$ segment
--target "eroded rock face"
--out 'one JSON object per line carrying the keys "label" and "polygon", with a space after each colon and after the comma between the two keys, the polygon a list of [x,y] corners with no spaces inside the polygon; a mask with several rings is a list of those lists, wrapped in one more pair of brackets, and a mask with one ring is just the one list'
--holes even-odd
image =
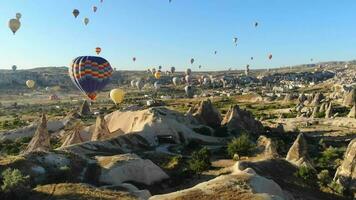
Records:
{"label": "eroded rock face", "polygon": [[85,100],[81,106],[80,111],[81,112],[79,113],[82,117],[83,116],[91,115],[91,111],[90,108],[89,103]]}
{"label": "eroded rock face", "polygon": [[356,139],[353,139],[348,146],[344,156],[344,159],[341,165],[337,170],[334,179],[336,181],[340,184],[350,192],[356,197]]}
{"label": "eroded rock face", "polygon": [[262,155],[266,157],[267,158],[275,158],[279,157],[277,150],[277,147],[275,143],[272,139],[268,138],[265,136],[260,136],[257,141],[257,144],[258,148]]}
{"label": "eroded rock face", "polygon": [[349,118],[356,118],[356,103],[351,109],[348,115]]}
{"label": "eroded rock face", "polygon": [[110,132],[108,128],[107,124],[104,118],[104,116],[98,116],[96,120],[95,129],[92,135],[91,140],[92,141],[96,141],[105,139],[109,137],[110,136]]}
{"label": "eroded rock face", "polygon": [[325,118],[331,118],[333,115],[333,106],[331,102],[330,102],[328,106],[327,107],[325,114]]}
{"label": "eroded rock face", "polygon": [[44,114],[42,114],[41,120],[34,135],[32,139],[25,150],[24,149],[24,154],[36,151],[46,151],[50,150],[50,136],[47,129],[47,122],[46,115]]}
{"label": "eroded rock face", "polygon": [[325,98],[323,94],[319,92],[317,93],[313,96],[313,100],[311,102],[311,106],[318,106],[320,105],[322,100]]}
{"label": "eroded rock face", "polygon": [[99,181],[103,183],[115,185],[120,184],[124,182],[131,181],[148,185],[158,182],[169,177],[166,173],[151,161],[142,159],[134,154],[120,154],[122,155],[108,156],[97,156],[96,159],[98,163],[102,170]]}
{"label": "eroded rock face", "polygon": [[61,147],[69,146],[75,144],[84,142],[84,139],[81,137],[80,132],[82,128],[82,126],[78,125],[76,126],[75,126],[73,130],[69,131],[69,132],[66,137]]}
{"label": "eroded rock face", "polygon": [[169,200],[192,199],[230,199],[259,200],[272,200],[270,199],[279,200],[286,199],[282,190],[279,185],[272,180],[263,177],[258,175],[253,169],[249,168],[243,171],[235,170],[232,174],[226,175],[222,175],[218,177],[208,181],[199,184],[191,188],[171,193],[160,195],[151,196],[150,200]]}
{"label": "eroded rock face", "polygon": [[238,131],[236,132],[246,131],[252,134],[261,134],[264,132],[264,128],[261,122],[258,121],[254,119],[254,118],[250,112],[245,110],[241,110],[239,106],[235,105],[230,108],[222,122],[222,126],[226,126],[230,132]]}
{"label": "eroded rock face", "polygon": [[137,111],[116,111],[107,115],[105,118],[109,129],[112,134],[116,132],[120,135],[133,134],[141,136],[153,146],[163,143],[159,138],[168,138],[171,142],[179,144],[185,143],[190,140],[201,141],[205,143],[222,143],[224,138],[218,138],[200,134],[194,131],[195,128],[200,128],[201,124],[193,117],[189,115],[185,115],[176,111],[170,110],[164,107],[156,107]]}
{"label": "eroded rock face", "polygon": [[298,102],[302,104],[307,100],[307,96],[303,93],[301,93],[298,98]]}
{"label": "eroded rock face", "polygon": [[346,106],[352,106],[356,104],[356,90],[354,87],[350,92],[346,93],[345,97],[344,98],[343,104]]}
{"label": "eroded rock face", "polygon": [[307,145],[307,143],[306,141],[303,133],[300,133],[297,138],[294,142],[292,146],[289,150],[287,155],[286,160],[294,164],[299,167],[302,166],[313,168],[313,165],[310,158],[309,157]]}
{"label": "eroded rock face", "polygon": [[197,120],[203,124],[204,124],[213,128],[215,128],[219,127],[222,119],[220,112],[214,107],[209,98],[200,102],[193,115]]}

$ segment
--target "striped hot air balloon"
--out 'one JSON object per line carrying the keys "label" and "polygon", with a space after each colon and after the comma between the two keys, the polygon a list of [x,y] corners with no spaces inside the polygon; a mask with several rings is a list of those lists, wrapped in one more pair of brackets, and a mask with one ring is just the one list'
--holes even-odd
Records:
{"label": "striped hot air balloon", "polygon": [[69,74],[72,81],[80,91],[92,100],[95,100],[98,92],[104,88],[109,82],[113,72],[113,70],[108,61],[103,58],[99,57],[91,56],[81,56],[74,59],[69,69]]}

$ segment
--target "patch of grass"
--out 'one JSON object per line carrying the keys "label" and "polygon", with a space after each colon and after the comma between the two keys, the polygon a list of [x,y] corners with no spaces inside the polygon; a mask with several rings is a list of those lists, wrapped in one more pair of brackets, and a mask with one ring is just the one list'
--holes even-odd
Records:
{"label": "patch of grass", "polygon": [[190,160],[188,161],[190,170],[197,174],[201,174],[203,171],[207,170],[211,167],[210,156],[211,156],[209,150],[205,147],[197,151],[193,152],[193,153]]}

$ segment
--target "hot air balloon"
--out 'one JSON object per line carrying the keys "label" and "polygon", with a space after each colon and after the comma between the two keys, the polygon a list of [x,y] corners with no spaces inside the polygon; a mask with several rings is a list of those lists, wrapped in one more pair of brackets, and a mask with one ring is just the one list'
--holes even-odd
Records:
{"label": "hot air balloon", "polygon": [[184,88],[186,95],[190,98],[191,98],[195,95],[194,94],[192,86],[188,85]]}
{"label": "hot air balloon", "polygon": [[161,72],[159,71],[158,70],[155,74],[155,78],[158,79],[160,79],[161,75]]}
{"label": "hot air balloon", "polygon": [[89,21],[89,18],[84,18],[84,24],[87,25],[88,25]]}
{"label": "hot air balloon", "polygon": [[98,92],[104,88],[109,82],[113,72],[113,70],[108,61],[103,58],[99,57],[91,56],[82,56],[74,59],[69,70],[69,74],[71,78],[73,83],[76,85],[79,90],[92,100],[95,100]]}
{"label": "hot air balloon", "polygon": [[16,19],[19,20],[21,19],[22,15],[21,13],[16,13]]}
{"label": "hot air balloon", "polygon": [[122,103],[124,99],[125,93],[122,89],[114,89],[110,91],[110,97],[112,101],[116,104],[118,104]]}
{"label": "hot air balloon", "polygon": [[19,29],[21,26],[21,22],[17,19],[10,19],[9,22],[9,27],[13,33],[15,36],[15,34]]}
{"label": "hot air balloon", "polygon": [[34,88],[35,85],[35,81],[33,80],[27,80],[26,83],[27,87],[31,89]]}
{"label": "hot air balloon", "polygon": [[156,70],[157,69],[153,68],[151,70],[152,75],[155,75],[156,74]]}
{"label": "hot air balloon", "polygon": [[137,89],[140,90],[144,87],[144,83],[141,79],[137,81],[136,84]]}
{"label": "hot air balloon", "polygon": [[15,65],[13,65],[12,68],[13,71],[16,71],[17,70],[17,66]]}
{"label": "hot air balloon", "polygon": [[175,72],[175,67],[172,66],[170,70],[170,71],[173,75]]}
{"label": "hot air balloon", "polygon": [[132,59],[134,63],[136,61],[136,57],[134,57]]}
{"label": "hot air balloon", "polygon": [[103,3],[103,0],[100,0],[100,3]]}
{"label": "hot air balloon", "polygon": [[269,54],[268,58],[270,59],[268,60],[271,60],[273,56],[272,54]]}
{"label": "hot air balloon", "polygon": [[187,68],[185,74],[188,75],[189,75],[193,72],[192,71],[189,67],[188,70]]}
{"label": "hot air balloon", "polygon": [[73,13],[74,17],[77,18],[78,17],[80,13],[78,9],[74,9],[72,13]]}
{"label": "hot air balloon", "polygon": [[97,54],[98,56],[101,52],[101,48],[100,47],[96,47],[95,51]]}
{"label": "hot air balloon", "polygon": [[185,78],[186,83],[191,83],[192,78],[191,75],[186,75]]}
{"label": "hot air balloon", "polygon": [[193,58],[191,58],[190,62],[192,65],[195,61],[195,59]]}
{"label": "hot air balloon", "polygon": [[254,25],[256,27],[259,25],[258,22],[255,22]]}
{"label": "hot air balloon", "polygon": [[161,85],[157,80],[154,84],[154,86],[155,90],[159,90],[161,87]]}
{"label": "hot air balloon", "polygon": [[137,81],[133,80],[130,82],[131,86],[131,87],[135,87],[136,83],[136,82]]}
{"label": "hot air balloon", "polygon": [[234,36],[233,41],[235,45],[236,47],[237,45],[238,39],[239,38],[235,37]]}
{"label": "hot air balloon", "polygon": [[173,77],[172,81],[175,86],[179,85],[180,80],[179,79],[178,77]]}
{"label": "hot air balloon", "polygon": [[199,69],[203,68],[201,67],[203,66],[199,65]]}
{"label": "hot air balloon", "polygon": [[93,12],[95,13],[97,10],[97,6],[93,6]]}
{"label": "hot air balloon", "polygon": [[215,56],[217,53],[217,51],[214,51]]}
{"label": "hot air balloon", "polygon": [[252,57],[249,59],[254,60],[254,57]]}
{"label": "hot air balloon", "polygon": [[210,79],[206,77],[203,79],[203,84],[206,85],[208,85],[210,81]]}

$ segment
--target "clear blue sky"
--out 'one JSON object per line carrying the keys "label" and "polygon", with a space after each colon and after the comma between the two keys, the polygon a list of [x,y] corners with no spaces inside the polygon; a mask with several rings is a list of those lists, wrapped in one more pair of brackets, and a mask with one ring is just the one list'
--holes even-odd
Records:
{"label": "clear blue sky", "polygon": [[[196,62],[192,68],[196,69],[201,64],[205,70],[236,68],[242,69],[246,64],[250,64],[252,68],[264,68],[305,63],[309,63],[311,58],[316,62],[334,60],[350,60],[356,58],[356,0],[173,0],[170,5],[167,0],[104,0],[103,5],[97,0],[0,0],[0,7],[0,59],[0,68],[10,68],[14,63],[20,68],[27,68],[51,66],[67,66],[76,56],[85,55],[95,55],[94,49],[99,45],[103,49],[101,56],[110,61],[113,67],[120,69],[145,69],[151,66],[161,65],[166,68],[174,66],[180,70],[190,67],[190,58],[194,57]],[[13,36],[7,25],[9,19],[14,18],[17,11],[22,13],[22,28]],[[76,20],[73,16],[72,11],[75,7],[82,12]],[[239,47],[234,47],[232,40],[235,36],[239,38]],[[91,20],[88,26],[84,26],[83,21],[84,16]],[[98,5],[97,13],[92,12],[92,5]],[[268,61],[267,56],[271,52],[274,56],[272,61]],[[256,20],[261,25],[256,29],[253,25]],[[137,57],[136,63],[131,62],[133,56]],[[251,56],[255,57],[254,61],[250,61]],[[214,50],[218,51],[218,55],[214,55]]]}

